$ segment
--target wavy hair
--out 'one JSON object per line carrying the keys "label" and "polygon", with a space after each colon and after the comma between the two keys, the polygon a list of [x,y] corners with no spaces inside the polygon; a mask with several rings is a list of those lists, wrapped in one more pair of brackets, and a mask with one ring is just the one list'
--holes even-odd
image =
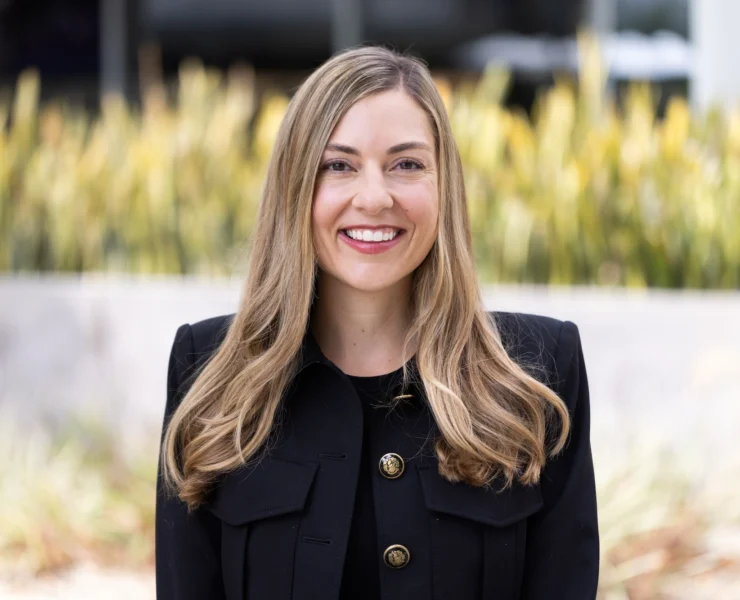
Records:
{"label": "wavy hair", "polygon": [[[354,103],[370,95],[401,88],[427,113],[435,139],[439,177],[439,233],[429,253],[414,273],[410,302],[412,320],[402,348],[405,363],[412,340],[417,339],[416,366],[440,434],[434,445],[441,477],[482,487],[503,474],[506,489],[517,479],[525,485],[537,483],[547,457],[556,455],[564,446],[570,427],[567,405],[554,391],[508,356],[497,327],[483,306],[475,267],[462,166],[444,104],[424,61],[381,46],[360,46],[336,54],[314,71],[294,93],[276,137],[249,247],[247,274],[240,303],[222,343],[199,372],[165,427],[160,458],[165,487],[193,509],[202,504],[219,476],[248,462],[270,439],[284,394],[299,368],[301,344],[309,322],[318,270],[312,235],[311,212],[314,188],[323,150],[337,122]],[[548,442],[547,426],[555,415],[560,418],[560,433]],[[404,387],[410,377],[404,364]]]}

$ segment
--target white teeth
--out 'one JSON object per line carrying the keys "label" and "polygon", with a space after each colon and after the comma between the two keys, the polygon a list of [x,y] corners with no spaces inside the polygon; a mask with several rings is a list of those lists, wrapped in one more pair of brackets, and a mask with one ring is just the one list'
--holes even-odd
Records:
{"label": "white teeth", "polygon": [[382,231],[378,230],[373,231],[371,230],[346,230],[345,233],[350,237],[354,239],[369,242],[375,242],[388,241],[395,238],[401,230],[386,230]]}

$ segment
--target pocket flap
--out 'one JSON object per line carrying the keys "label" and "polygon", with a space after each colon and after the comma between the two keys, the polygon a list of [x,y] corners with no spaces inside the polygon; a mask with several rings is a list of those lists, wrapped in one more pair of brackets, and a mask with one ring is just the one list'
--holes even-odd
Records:
{"label": "pocket flap", "polygon": [[430,510],[444,513],[496,526],[507,526],[536,512],[544,505],[539,486],[523,486],[515,481],[510,489],[499,492],[494,488],[475,487],[462,482],[454,483],[445,479],[438,473],[436,465],[417,465],[426,506]]}
{"label": "pocket flap", "polygon": [[206,507],[221,520],[231,525],[240,525],[253,521],[302,510],[304,506],[318,466],[318,462],[300,462],[274,457],[265,457],[254,466],[241,467],[226,474],[214,491]]}

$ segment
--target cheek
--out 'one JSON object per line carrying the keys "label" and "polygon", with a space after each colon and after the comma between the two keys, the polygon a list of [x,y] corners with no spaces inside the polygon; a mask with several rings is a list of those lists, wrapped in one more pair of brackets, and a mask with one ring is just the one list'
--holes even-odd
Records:
{"label": "cheek", "polygon": [[438,211],[438,194],[436,186],[433,182],[420,182],[419,185],[407,188],[403,196],[404,210],[408,219],[414,223],[419,227],[427,228],[436,226]]}
{"label": "cheek", "polygon": [[332,234],[341,215],[342,203],[337,199],[338,195],[332,190],[325,186],[316,188],[312,203],[312,227],[313,243],[318,263],[323,270],[331,270],[332,257],[334,253],[333,246],[335,241]]}
{"label": "cheek", "polygon": [[312,206],[312,221],[315,237],[319,238],[326,233],[326,228],[331,225],[334,211],[330,196],[325,191],[319,188],[314,195]]}
{"label": "cheek", "polygon": [[343,197],[335,188],[329,185],[325,185],[316,187],[313,200],[312,210],[314,225],[320,227],[332,227],[340,215],[342,208],[344,195]]}

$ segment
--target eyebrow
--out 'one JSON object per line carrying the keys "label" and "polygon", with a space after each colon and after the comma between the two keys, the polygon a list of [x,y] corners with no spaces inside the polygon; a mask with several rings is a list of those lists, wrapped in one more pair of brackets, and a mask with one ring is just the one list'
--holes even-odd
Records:
{"label": "eyebrow", "polygon": [[[431,152],[432,150],[430,146],[424,142],[411,141],[398,144],[391,147],[387,150],[387,154],[390,155],[400,153],[409,150],[425,150]],[[330,143],[326,145],[326,150],[332,150],[351,155],[359,156],[360,152],[356,148],[346,145],[334,143]]]}

